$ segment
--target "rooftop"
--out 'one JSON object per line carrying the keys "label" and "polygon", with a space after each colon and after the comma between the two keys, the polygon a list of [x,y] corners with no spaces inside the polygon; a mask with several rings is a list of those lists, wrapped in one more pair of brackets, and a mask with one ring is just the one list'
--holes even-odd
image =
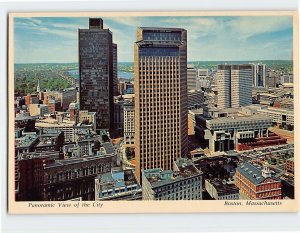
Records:
{"label": "rooftop", "polygon": [[39,119],[36,123],[36,127],[73,127],[75,123],[75,121],[71,121],[68,119],[63,119],[62,123],[59,124],[57,119],[54,119],[49,117],[44,119]]}
{"label": "rooftop", "polygon": [[38,139],[37,135],[33,134],[31,135],[27,135],[20,138],[16,138],[15,141],[15,147],[18,148],[22,148],[29,147],[38,141]]}
{"label": "rooftop", "polygon": [[[258,166],[256,166],[248,162],[245,162],[245,163],[237,168],[237,172],[238,171],[253,183],[253,184],[258,185],[263,182],[266,178],[262,175],[262,168]],[[275,177],[272,177],[272,179],[277,180]]]}
{"label": "rooftop", "polygon": [[245,116],[240,116],[224,117],[209,119],[207,120],[211,123],[228,123],[243,122],[248,121],[252,122],[259,121],[272,121],[272,118],[266,115],[260,114],[255,114],[257,115]]}
{"label": "rooftop", "polygon": [[173,170],[163,170],[160,168],[155,168],[144,170],[143,172],[147,179],[150,183],[153,189],[154,188],[155,188],[174,183],[180,181],[182,181],[190,177],[193,177],[198,175],[202,175],[203,173],[196,168],[191,160],[181,158],[176,161],[177,170],[171,171]]}
{"label": "rooftop", "polygon": [[102,158],[113,157],[113,155],[109,154],[107,154],[103,156],[89,156],[78,158],[73,158],[61,160],[54,161],[56,162],[48,165],[47,164],[47,168],[50,168],[63,166],[67,165],[83,163],[84,162],[97,160]]}
{"label": "rooftop", "polygon": [[32,152],[24,153],[20,155],[19,160],[25,160],[39,158],[45,158],[58,159],[59,157],[59,152],[57,151],[45,151],[41,152]]}
{"label": "rooftop", "polygon": [[218,193],[218,195],[220,195],[228,193],[239,193],[239,190],[235,184],[222,181],[221,179],[216,179],[218,178],[211,180],[207,179],[207,182],[211,183],[217,191]]}
{"label": "rooftop", "polygon": [[100,180],[100,189],[103,190],[107,190],[111,189],[115,187],[123,187],[137,184],[137,181],[134,174],[134,170],[126,170],[122,171],[121,169],[115,170],[117,169],[112,169],[112,171],[110,172],[99,175],[95,178]]}

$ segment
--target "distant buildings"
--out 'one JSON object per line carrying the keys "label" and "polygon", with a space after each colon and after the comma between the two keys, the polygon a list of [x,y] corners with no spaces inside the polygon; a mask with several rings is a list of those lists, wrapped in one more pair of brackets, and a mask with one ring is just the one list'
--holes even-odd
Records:
{"label": "distant buildings", "polygon": [[28,106],[31,104],[39,104],[39,98],[37,94],[27,94],[25,97],[25,105]]}
{"label": "distant buildings", "polygon": [[41,104],[29,104],[28,108],[29,110],[30,116],[39,116],[43,117],[45,115],[50,113],[49,108],[47,105]]}
{"label": "distant buildings", "polygon": [[205,182],[205,189],[214,200],[239,200],[239,189],[234,185],[236,184],[225,182],[227,181],[222,181],[222,179],[211,179],[213,180],[206,179]]}
{"label": "distant buildings", "polygon": [[122,170],[118,168],[113,168],[110,172],[100,175],[95,178],[95,201],[110,200],[142,200],[142,190],[135,177],[134,170]]}
{"label": "distant buildings", "polygon": [[205,78],[208,76],[208,69],[198,69],[198,73],[197,71],[198,75],[198,78],[202,78],[200,79]]}
{"label": "distant buildings", "polygon": [[174,172],[171,170],[163,170],[160,168],[147,169],[142,171],[142,184],[143,200],[202,200],[202,172],[197,169],[191,160],[180,158],[174,163]]}
{"label": "distant buildings", "polygon": [[258,87],[266,87],[266,65],[264,64],[252,64],[253,70],[253,86]]}
{"label": "distant buildings", "polygon": [[197,69],[192,66],[188,66],[187,69],[187,89],[188,91],[193,90],[197,89],[196,88],[196,83],[197,73]]}
{"label": "distant buildings", "polygon": [[114,84],[116,81],[116,69],[115,67],[117,58],[115,57],[117,48],[112,41],[112,33],[107,29],[103,29],[103,20],[100,18],[89,18],[89,29],[79,29],[79,66],[80,88],[80,110],[87,110],[91,112],[96,112],[96,129],[113,129],[114,110],[113,106]]}
{"label": "distant buildings", "polygon": [[273,122],[277,124],[278,125],[283,126],[287,125],[294,126],[294,111],[287,109],[271,107],[265,107],[253,105],[246,108],[250,109],[253,113],[258,112],[258,113],[266,115],[272,118]]}
{"label": "distant buildings", "polygon": [[134,107],[134,103],[130,102],[128,102],[124,104],[124,140],[125,144],[134,144],[135,123],[135,116]]}
{"label": "distant buildings", "polygon": [[248,64],[243,65],[218,65],[217,76],[218,104],[218,108],[222,109],[229,108],[237,108],[248,105],[252,104],[252,92],[253,70],[252,65]]}
{"label": "distant buildings", "polygon": [[134,61],[135,71],[134,81],[135,99],[135,137],[136,173],[139,181],[141,181],[141,170],[145,170],[153,168],[161,168],[165,170],[171,169],[176,158],[187,155],[188,144],[187,131],[187,117],[188,113],[187,102],[187,33],[185,29],[169,28],[151,28],[143,27],[137,29],[137,41],[135,44],[135,57]]}
{"label": "distant buildings", "polygon": [[236,185],[240,190],[241,199],[259,200],[266,199],[282,199],[281,188],[281,182],[278,178],[273,177],[269,167],[265,166],[262,168],[254,165],[246,161],[245,163],[238,167],[236,171],[235,177],[235,181]]}

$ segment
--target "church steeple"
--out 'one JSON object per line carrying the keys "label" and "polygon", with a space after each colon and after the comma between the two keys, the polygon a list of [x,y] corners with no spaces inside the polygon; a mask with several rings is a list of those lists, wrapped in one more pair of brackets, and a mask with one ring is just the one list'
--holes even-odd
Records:
{"label": "church steeple", "polygon": [[37,89],[37,93],[40,93],[40,89],[39,78],[38,80]]}

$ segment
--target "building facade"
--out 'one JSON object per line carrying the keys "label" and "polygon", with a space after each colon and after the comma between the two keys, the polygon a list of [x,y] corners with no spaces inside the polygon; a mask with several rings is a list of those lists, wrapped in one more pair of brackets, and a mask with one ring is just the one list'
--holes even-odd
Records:
{"label": "building facade", "polygon": [[252,104],[252,93],[253,71],[253,66],[248,64],[242,65],[218,65],[217,76],[218,108],[224,109],[227,108],[237,108],[248,105]]}
{"label": "building facade", "polygon": [[201,90],[191,90],[187,92],[188,102],[188,109],[196,109],[201,107],[204,103],[205,99],[204,92]]}
{"label": "building facade", "polygon": [[235,176],[235,183],[237,187],[238,187],[240,191],[240,195],[241,199],[252,199],[256,200],[273,199],[282,199],[281,188],[281,181],[271,175],[270,168],[266,166],[262,168],[254,165],[248,162],[246,162],[237,168]]}
{"label": "building facade", "polygon": [[93,156],[82,158],[75,158],[59,160],[55,157],[58,152],[48,152],[45,154],[30,154],[24,155],[22,159],[19,160],[20,172],[20,180],[19,201],[64,201],[76,198],[80,198],[83,200],[94,200],[95,196],[94,191],[95,186],[94,183],[95,178],[98,174],[109,172],[115,165],[115,155]]}
{"label": "building facade", "polygon": [[108,29],[103,29],[103,20],[99,18],[89,18],[89,29],[79,29],[79,66],[80,88],[80,110],[87,110],[91,112],[96,112],[96,129],[113,129],[114,110],[113,106],[114,82],[114,76],[116,71],[114,67],[116,63],[116,58],[113,57],[116,55],[116,47],[112,41],[112,34]]}
{"label": "building facade", "polygon": [[188,133],[187,118],[188,113],[187,102],[187,33],[185,29],[167,28],[137,28],[137,42],[135,43],[134,78],[135,102],[135,137],[136,173],[139,181],[141,181],[141,170],[155,168],[159,167],[165,170],[171,169],[173,162],[179,157],[187,155],[187,137]]}
{"label": "building facade", "polygon": [[125,144],[134,144],[134,140],[135,126],[134,121],[135,119],[134,104],[133,102],[129,102],[125,104],[124,105],[124,140]]}
{"label": "building facade", "polygon": [[197,89],[196,88],[196,83],[197,73],[197,69],[192,66],[188,66],[187,71],[187,89],[188,91],[193,90]]}

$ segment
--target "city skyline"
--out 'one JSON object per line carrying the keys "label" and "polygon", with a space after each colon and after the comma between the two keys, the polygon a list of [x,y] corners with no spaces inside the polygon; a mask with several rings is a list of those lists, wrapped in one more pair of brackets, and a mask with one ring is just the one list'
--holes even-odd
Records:
{"label": "city skyline", "polygon": [[[224,205],[231,205],[230,199],[243,206],[243,200],[261,200],[265,201],[295,199],[294,110],[294,67],[293,61],[250,61],[251,51],[268,55],[282,53],[289,46],[281,41],[287,34],[288,21],[275,20],[279,17],[147,17],[133,18],[125,17],[115,18],[114,23],[108,18],[89,17],[87,26],[81,26],[79,21],[71,25],[73,18],[52,18],[47,22],[37,18],[25,23],[23,41],[27,41],[32,32],[26,31],[28,24],[37,28],[38,36],[30,40],[37,45],[28,48],[45,56],[36,41],[43,41],[42,45],[51,45],[58,50],[63,42],[66,48],[59,51],[52,49],[50,59],[59,55],[64,60],[73,48],[72,39],[73,30],[77,30],[77,47],[78,65],[62,63],[14,65],[14,131],[15,135],[14,162],[14,201],[86,201],[149,200],[225,200]],[[188,65],[188,56],[206,56],[206,49],[217,60],[229,55],[240,56],[245,61],[232,63],[227,60],[211,62],[194,62]],[[119,74],[126,73],[134,74],[132,79],[117,78],[117,64],[131,48],[134,53],[133,66],[129,64],[119,64]],[[134,48],[129,47],[131,29],[135,31]],[[269,47],[274,41],[281,42],[277,50]],[[121,41],[117,35],[121,30],[123,36]],[[221,40],[220,49],[215,41]],[[210,31],[210,35],[204,36],[205,31]],[[116,21],[122,26],[118,30]]]}
{"label": "city skyline", "polygon": [[[293,40],[292,17],[288,16],[227,16],[223,17],[217,16],[191,16],[187,17],[183,16],[171,17],[163,16],[165,17],[102,17],[105,22],[104,27],[109,29],[114,32],[114,40],[118,45],[119,49],[118,56],[120,62],[133,62],[133,49],[137,27],[141,26],[180,27],[185,27],[188,32],[188,61],[219,61],[226,60],[230,61],[247,60],[289,60],[292,58]],[[59,63],[78,62],[77,57],[77,32],[79,28],[86,28],[88,25],[88,17],[35,17],[33,18],[15,18],[15,63]]]}

